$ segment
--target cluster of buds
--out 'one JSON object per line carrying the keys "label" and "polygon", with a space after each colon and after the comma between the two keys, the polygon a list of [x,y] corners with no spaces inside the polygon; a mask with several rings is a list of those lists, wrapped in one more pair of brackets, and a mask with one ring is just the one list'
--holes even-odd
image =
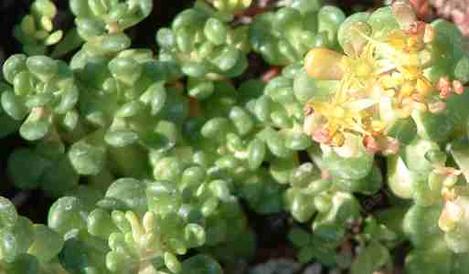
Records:
{"label": "cluster of buds", "polygon": [[458,80],[456,80],[450,81],[448,77],[443,77],[439,79],[439,80],[436,87],[440,92],[440,97],[443,99],[447,99],[450,95],[454,93],[459,95],[463,93],[464,91],[464,87],[462,83]]}
{"label": "cluster of buds", "polygon": [[445,240],[448,246],[456,253],[463,253],[469,251],[469,242],[466,237],[469,228],[468,224],[469,216],[469,198],[468,194],[469,190],[467,187],[459,186],[447,191],[443,208],[439,218],[438,224],[440,228],[445,234]]}
{"label": "cluster of buds", "polygon": [[[436,167],[432,173],[434,176],[429,177],[429,184],[435,188],[441,188],[441,196],[443,201],[443,205],[438,222],[439,227],[444,233],[445,241],[449,248],[457,253],[469,252],[469,241],[467,241],[465,236],[469,230],[468,219],[469,221],[469,189],[466,182],[467,178],[467,173],[461,161],[461,152],[458,147],[451,147],[453,158],[454,156],[461,169],[450,167]],[[465,177],[464,181],[461,177]]]}
{"label": "cluster of buds", "polygon": [[467,1],[463,0],[429,0],[430,4],[435,8],[437,14],[442,17],[449,19],[455,23],[464,35],[469,35],[469,7]]}
{"label": "cluster of buds", "polygon": [[425,70],[431,67],[433,51],[432,44],[437,34],[431,25],[417,20],[410,5],[397,0],[392,7],[393,14],[399,24],[396,28],[388,31],[383,35],[375,35],[376,31],[365,21],[344,22],[342,32],[351,36],[343,38],[341,44],[345,54],[322,48],[311,49],[305,59],[305,69],[309,76],[319,80],[336,80],[338,88],[324,100],[324,98],[310,100],[307,104],[305,114],[306,118],[304,130],[316,141],[323,144],[339,147],[345,144],[346,136],[351,134],[363,137],[363,144],[371,152],[395,153],[398,149],[398,142],[387,134],[399,120],[410,118],[417,112],[426,112],[437,113],[443,111],[446,106],[444,101],[452,94],[462,94],[464,90],[462,82],[445,77],[433,82]]}

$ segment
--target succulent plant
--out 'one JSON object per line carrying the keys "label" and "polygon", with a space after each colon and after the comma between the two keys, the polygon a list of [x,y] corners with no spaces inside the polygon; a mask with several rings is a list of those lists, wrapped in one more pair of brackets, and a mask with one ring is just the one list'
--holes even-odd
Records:
{"label": "succulent plant", "polygon": [[54,26],[53,22],[54,18],[57,14],[57,9],[54,3],[49,0],[35,0],[32,4],[30,14],[23,17],[19,25],[14,30],[14,35],[23,45],[23,51],[29,55],[38,55],[45,54],[48,46],[56,45],[62,39],[64,34],[62,30],[54,30]]}
{"label": "succulent plant", "polygon": [[205,80],[213,80],[223,78],[230,78],[240,76],[248,66],[247,61],[246,54],[249,50],[249,45],[247,41],[248,26],[240,26],[234,27],[230,26],[231,16],[224,16],[219,14],[209,6],[199,5],[195,5],[194,7],[183,11],[176,16],[170,28],[163,28],[157,31],[156,40],[160,48],[160,59],[166,61],[177,64],[183,74],[189,77],[188,81],[190,86],[198,87],[203,90],[205,94],[213,92],[213,85]]}
{"label": "succulent plant", "polygon": [[289,6],[283,7],[275,11],[262,13],[255,17],[249,32],[249,37],[254,51],[259,53],[269,63],[275,65],[286,65],[294,63],[300,60],[308,50],[314,47],[337,47],[337,32],[339,27],[345,18],[344,13],[339,9],[333,6],[325,6],[321,7],[320,1],[295,1]]}
{"label": "succulent plant", "polygon": [[[463,36],[456,26],[441,19],[423,23],[410,2],[399,0],[376,10],[345,15],[340,9],[314,0],[290,0],[260,7],[256,1],[200,0],[178,14],[169,26],[156,30],[157,51],[134,47],[130,30],[152,13],[152,0],[69,0],[75,24],[62,39],[62,30],[54,31],[52,22],[57,10],[51,1],[37,0],[15,31],[25,54],[14,54],[4,62],[0,87],[0,137],[16,134],[23,140],[9,152],[6,171],[14,189],[43,194],[56,200],[49,209],[47,225],[31,223],[7,198],[0,197],[0,273],[63,274],[67,273],[210,274],[233,273],[291,273],[311,263],[330,273],[372,274],[394,272],[395,254],[405,249],[405,273],[464,274],[469,266],[469,188],[468,94],[464,89],[469,80],[469,59]],[[255,252],[263,249],[258,218],[280,216],[285,220],[282,247],[290,260],[273,260]]]}

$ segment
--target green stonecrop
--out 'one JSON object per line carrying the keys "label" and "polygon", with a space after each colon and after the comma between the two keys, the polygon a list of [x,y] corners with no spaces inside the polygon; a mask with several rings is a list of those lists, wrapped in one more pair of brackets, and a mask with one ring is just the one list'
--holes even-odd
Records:
{"label": "green stonecrop", "polygon": [[[235,184],[240,196],[245,198],[256,211],[267,213],[278,212],[281,208],[281,186],[277,184],[273,168],[262,167],[262,162],[290,156],[287,152],[279,156],[276,152],[286,150],[282,141],[274,129],[268,127],[256,118],[252,108],[256,103],[257,97],[261,94],[264,85],[259,81],[249,81],[242,84],[238,91],[230,84],[215,83],[215,91],[217,95],[201,101],[196,106],[202,117],[196,117],[189,119],[185,132],[196,150],[197,157],[214,172],[226,177]],[[198,133],[194,134],[195,129]]]}
{"label": "green stonecrop", "polygon": [[50,228],[42,224],[34,224],[28,219],[22,216],[18,215],[14,205],[7,199],[0,196],[0,206],[1,210],[0,217],[0,273],[9,273],[13,274],[28,273],[39,273],[43,274],[52,273],[65,273],[58,259],[58,256],[64,246],[64,241],[60,235]]}
{"label": "green stonecrop", "polygon": [[23,17],[19,25],[14,30],[15,37],[22,43],[24,52],[29,55],[39,55],[47,53],[47,47],[52,46],[60,42],[64,34],[62,30],[54,30],[54,26],[53,21],[57,14],[57,9],[54,3],[49,0],[35,0],[32,4],[30,14]]}
{"label": "green stonecrop", "polygon": [[69,2],[71,11],[76,17],[75,22],[77,26],[78,32],[82,38],[86,40],[94,38],[96,36],[104,35],[108,33],[120,33],[129,28],[137,24],[150,14],[153,8],[152,1],[146,0],[127,0],[123,1],[107,0],[70,0]]}
{"label": "green stonecrop", "polygon": [[[347,18],[339,31],[339,41],[346,55],[323,49],[314,49],[309,52],[305,62],[305,68],[308,74],[319,81],[337,81],[337,87],[324,97],[310,99],[306,106],[308,115],[305,121],[305,131],[321,144],[321,150],[325,155],[321,160],[331,175],[357,175],[363,178],[367,173],[358,174],[365,170],[359,163],[366,163],[371,154],[380,153],[385,156],[389,188],[397,197],[414,201],[403,219],[403,232],[415,247],[406,260],[409,273],[460,273],[460,254],[468,252],[467,241],[463,240],[468,231],[465,225],[467,204],[467,182],[464,173],[467,165],[464,152],[467,141],[466,123],[468,116],[462,105],[467,103],[468,97],[464,90],[467,72],[462,69],[467,59],[466,54],[459,43],[463,38],[454,26],[441,20],[428,24],[418,21],[412,11],[410,5],[403,1],[398,1],[390,7],[380,9],[370,14],[359,13]],[[435,254],[440,260],[428,261],[423,257]],[[354,167],[347,172],[345,162],[353,160]],[[352,145],[358,141],[364,152],[360,152]],[[333,161],[327,161],[327,155],[333,156]]]}
{"label": "green stonecrop", "polygon": [[79,177],[73,168],[65,153],[65,149],[62,144],[54,142],[43,142],[34,147],[28,148],[20,148],[13,151],[8,158],[7,167],[8,174],[15,186],[21,189],[28,190],[39,188],[53,196],[58,196],[77,190]]}
{"label": "green stonecrop", "polygon": [[[118,167],[124,153],[137,156],[144,153],[140,148],[165,151],[174,147],[180,138],[178,132],[180,125],[187,115],[188,111],[188,99],[183,97],[181,88],[165,86],[166,79],[173,77],[171,68],[156,60],[151,51],[142,49],[128,49],[122,51],[112,58],[87,56],[82,56],[77,62],[75,72],[82,90],[79,106],[80,127],[76,130],[75,141],[71,147],[69,153],[70,160],[79,174],[88,175],[97,175],[105,168],[106,160],[106,155],[113,155]],[[141,171],[145,164],[136,162],[136,167],[142,164]],[[132,175],[137,174],[132,172],[126,175]],[[139,173],[138,168],[132,170]],[[126,168],[122,167],[124,174]]]}
{"label": "green stonecrop", "polygon": [[[202,166],[194,165],[178,171],[170,170],[164,173],[169,177],[155,181],[141,181],[131,178],[121,178],[111,184],[102,199],[93,206],[89,207],[81,200],[71,196],[60,198],[50,209],[48,226],[65,237],[64,252],[64,268],[73,273],[79,273],[83,264],[94,273],[180,273],[193,260],[205,255],[200,255],[182,260],[182,256],[186,255],[193,247],[211,255],[228,264],[235,257],[249,256],[253,247],[251,232],[247,227],[245,218],[237,199],[230,192],[228,183],[220,179],[211,179]],[[220,268],[214,259],[207,259],[199,273],[208,273],[210,268]],[[156,167],[163,162],[167,162],[169,157],[164,157],[155,162]],[[237,247],[226,251],[225,245]],[[77,247],[82,253],[74,252]],[[77,260],[82,262],[76,265]]]}
{"label": "green stonecrop", "polygon": [[295,1],[289,6],[281,8],[276,11],[266,12],[255,17],[249,32],[249,38],[254,51],[260,54],[269,63],[275,65],[286,65],[294,63],[301,60],[306,52],[313,47],[337,47],[337,32],[339,27],[345,18],[344,14],[339,8],[331,6],[321,6],[316,0],[308,1]]}
{"label": "green stonecrop", "polygon": [[17,54],[12,56],[6,60],[3,66],[3,75],[5,79],[10,85],[3,85],[1,93],[1,104],[4,111],[12,118],[16,120],[23,121],[19,129],[20,135],[25,139],[31,141],[35,141],[40,139],[53,132],[58,126],[74,128],[74,124],[70,124],[70,116],[76,116],[76,105],[78,101],[79,93],[72,71],[65,62],[41,55],[29,57],[21,54]]}
{"label": "green stonecrop", "polygon": [[[469,266],[469,179],[468,94],[464,87],[469,81],[469,54],[464,47],[465,39],[454,25],[441,19],[430,22],[419,22],[407,0],[394,1],[390,6],[346,16],[339,8],[314,0],[279,1],[276,5],[258,6],[255,0],[200,0],[178,14],[173,21],[154,31],[157,47],[135,48],[130,30],[153,13],[153,0],[69,0],[75,24],[70,30],[55,30],[52,22],[58,11],[50,0],[35,0],[27,14],[13,31],[24,52],[10,56],[3,64],[0,85],[0,137],[15,135],[23,139],[7,157],[6,173],[14,189],[35,195],[38,190],[53,200],[46,224],[35,224],[18,213],[12,201],[0,196],[0,273],[25,274],[197,274],[293,272],[314,262],[332,273],[345,272],[355,274],[389,273],[403,267],[408,274],[465,274]],[[258,219],[286,216],[284,238],[296,252],[288,260],[265,261],[265,249]],[[396,254],[405,252],[404,266],[395,266]],[[18,199],[8,190],[4,195],[18,203]]]}
{"label": "green stonecrop", "polygon": [[188,91],[191,96],[198,98],[204,98],[213,93],[214,89],[212,80],[231,78],[239,76],[244,72],[248,65],[246,54],[250,49],[248,41],[248,26],[230,26],[232,16],[225,16],[216,12],[212,7],[200,3],[192,8],[183,11],[177,15],[169,28],[161,28],[156,35],[156,40],[160,48],[160,60],[176,64],[184,75],[188,76]]}

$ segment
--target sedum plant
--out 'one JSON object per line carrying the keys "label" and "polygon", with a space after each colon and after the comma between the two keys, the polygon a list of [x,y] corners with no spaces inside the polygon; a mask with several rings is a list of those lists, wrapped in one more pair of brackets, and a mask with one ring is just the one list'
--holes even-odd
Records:
{"label": "sedum plant", "polygon": [[[403,1],[397,1],[390,7],[380,9],[372,13],[357,13],[346,19],[339,30],[338,37],[344,54],[321,48],[311,50],[305,58],[305,69],[310,76],[320,81],[337,81],[337,88],[323,98],[311,98],[306,105],[305,131],[321,144],[322,151],[325,155],[324,164],[328,165],[327,156],[334,156],[336,160],[347,162],[353,160],[354,169],[348,174],[344,165],[328,168],[332,175],[366,174],[364,165],[370,156],[377,153],[386,157],[389,187],[393,194],[401,198],[413,200],[413,204],[407,211],[402,222],[403,233],[409,238],[415,249],[409,255],[406,260],[409,273],[458,273],[460,269],[459,254],[467,252],[465,242],[461,240],[464,234],[464,190],[467,183],[462,175],[465,167],[457,148],[467,138],[465,129],[467,114],[459,107],[467,101],[463,85],[466,81],[463,66],[467,57],[459,42],[463,38],[455,26],[441,20],[428,24],[417,20],[409,4]],[[442,257],[440,261],[429,261],[424,258],[431,253]],[[356,149],[352,140],[358,140],[361,150]]]}
{"label": "sedum plant", "polygon": [[231,27],[232,16],[220,14],[210,6],[203,3],[198,3],[192,8],[184,10],[176,16],[170,28],[161,28],[156,35],[156,40],[160,48],[160,59],[177,65],[183,74],[188,76],[188,88],[191,95],[202,98],[213,92],[214,88],[211,80],[236,77],[241,75],[247,67],[246,53],[250,50],[247,38],[248,27],[244,26]]}
{"label": "sedum plant", "polygon": [[[215,84],[215,90],[218,96],[213,96],[201,102],[197,107],[204,119],[194,118],[188,121],[186,130],[198,130],[196,135],[191,137],[195,148],[197,157],[215,173],[219,174],[235,184],[240,196],[245,198],[253,209],[259,212],[269,213],[278,212],[281,208],[281,186],[276,183],[275,175],[272,170],[261,166],[265,160],[278,158],[277,150],[286,150],[278,135],[268,135],[267,130],[276,134],[276,131],[270,128],[265,124],[258,120],[252,110],[252,106],[256,105],[257,97],[262,93],[263,85],[260,81],[249,81],[242,84],[237,92],[231,85],[221,84]],[[189,134],[195,135],[192,131],[186,133]],[[214,109],[213,105],[219,106]],[[289,156],[285,154],[280,157]]]}
{"label": "sedum plant", "polygon": [[[106,155],[113,155],[117,161],[117,166],[124,153],[137,156],[145,153],[140,148],[152,149],[164,151],[173,148],[178,140],[178,126],[184,119],[187,114],[187,98],[182,97],[181,90],[176,87],[165,87],[166,79],[172,77],[172,70],[163,63],[156,61],[150,51],[142,49],[128,49],[122,51],[112,58],[96,57],[85,57],[81,60],[77,60],[76,74],[82,87],[83,91],[81,95],[83,100],[79,107],[79,127],[69,151],[68,155],[74,167],[79,174],[86,175],[96,175],[106,168]],[[132,170],[144,174],[144,164],[140,164],[141,168]],[[122,172],[126,173],[125,169],[118,168],[117,172]]]}
{"label": "sedum plant", "polygon": [[96,36],[123,32],[124,30],[137,24],[151,13],[152,7],[152,2],[147,0],[135,0],[117,1],[107,0],[103,1],[87,0],[70,0],[69,3],[71,10],[76,17],[75,22],[76,23],[78,32],[83,39],[87,40]]}
{"label": "sedum plant", "polygon": [[12,56],[6,60],[3,66],[3,73],[5,80],[11,85],[3,85],[1,97],[1,102],[3,110],[12,118],[23,122],[19,128],[20,134],[23,138],[30,141],[34,141],[42,138],[52,131],[56,124],[66,124],[69,117],[74,115],[75,107],[77,103],[79,90],[75,83],[73,74],[69,67],[62,61],[53,59],[46,56],[37,56],[27,57],[24,55],[19,54]]}
{"label": "sedum plant", "polygon": [[[362,274],[390,273],[402,267],[407,274],[464,274],[469,268],[469,243],[468,140],[469,96],[464,87],[469,81],[469,57],[463,36],[453,24],[440,19],[430,22],[419,21],[408,1],[400,0],[381,8],[346,16],[341,9],[312,0],[279,1],[276,5],[259,6],[257,1],[199,0],[175,16],[174,20],[155,32],[156,47],[135,47],[131,30],[153,13],[153,0],[69,0],[75,25],[62,36],[62,30],[54,31],[52,21],[58,11],[51,1],[37,0],[13,32],[23,46],[23,53],[14,54],[3,63],[0,84],[0,136],[22,141],[8,148],[6,193],[18,206],[0,196],[0,273],[79,274],[133,273],[146,274],[292,273],[320,266],[324,272]],[[21,199],[13,195],[19,191],[52,199],[46,224],[34,224],[22,214]],[[271,260],[264,238],[278,249],[289,258]],[[274,243],[275,225],[283,226],[281,243]],[[265,232],[260,222],[269,218],[275,219]],[[399,253],[404,255],[402,266],[396,264]]]}
{"label": "sedum plant", "polygon": [[54,30],[54,26],[53,21],[57,14],[57,9],[54,3],[49,0],[35,0],[32,4],[30,14],[23,17],[19,25],[14,30],[15,37],[22,43],[24,52],[29,55],[39,55],[47,53],[47,47],[57,44],[63,37],[63,30]]}
{"label": "sedum plant", "polygon": [[[182,174],[178,174],[173,170],[165,173],[173,176],[174,181],[169,178],[156,181],[141,181],[131,178],[121,178],[112,183],[107,190],[104,197],[93,206],[89,207],[81,200],[72,196],[59,198],[50,209],[48,225],[58,233],[64,236],[65,241],[62,262],[65,268],[72,273],[79,273],[83,267],[97,273],[179,273],[197,261],[203,262],[198,273],[208,273],[209,269],[215,273],[221,273],[220,267],[216,261],[206,255],[195,255],[182,261],[181,256],[187,254],[190,249],[197,248],[226,262],[233,256],[249,256],[252,247],[250,231],[246,227],[245,218],[236,198],[231,195],[228,184],[220,179],[200,181],[205,176],[203,167],[195,165],[182,170]],[[236,245],[237,248],[226,250],[225,245]],[[77,253],[74,249],[81,249],[84,255]],[[158,161],[164,161],[168,161],[167,157]]]}
{"label": "sedum plant", "polygon": [[14,205],[6,198],[0,196],[0,205],[2,210],[0,220],[0,269],[1,273],[10,273],[14,274],[27,273],[65,273],[58,260],[58,256],[63,246],[64,242],[60,235],[45,225],[41,224],[34,224],[28,219],[22,216],[18,215]]}
{"label": "sedum plant", "polygon": [[261,14],[255,17],[249,32],[249,38],[255,52],[259,53],[269,64],[278,65],[287,65],[301,60],[306,52],[313,47],[337,47],[337,30],[345,18],[344,14],[339,8],[332,6],[325,6],[321,7],[321,1],[300,1],[292,1],[291,6],[283,7],[275,11],[267,12]]}

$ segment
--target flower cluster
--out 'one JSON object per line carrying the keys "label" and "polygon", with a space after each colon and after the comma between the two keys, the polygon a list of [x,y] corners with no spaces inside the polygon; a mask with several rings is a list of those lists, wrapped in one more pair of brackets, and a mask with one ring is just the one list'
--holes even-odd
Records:
{"label": "flower cluster", "polygon": [[420,113],[428,112],[433,113],[442,112],[446,106],[444,102],[451,94],[463,94],[463,84],[458,80],[450,80],[447,76],[434,80],[429,73],[429,69],[435,60],[433,43],[436,35],[439,35],[432,25],[419,21],[415,18],[405,18],[405,8],[395,4],[393,12],[399,27],[383,31],[372,27],[371,23],[372,17],[368,18],[351,17],[346,20],[339,31],[339,40],[344,50],[344,55],[328,49],[316,48],[310,50],[305,59],[305,68],[309,75],[317,79],[338,81],[336,90],[325,100],[312,100],[306,104],[305,110],[307,115],[305,122],[305,130],[316,142],[339,147],[344,145],[349,134],[361,135],[366,147],[372,152],[396,153],[398,145],[393,137],[394,127],[402,121]]}

